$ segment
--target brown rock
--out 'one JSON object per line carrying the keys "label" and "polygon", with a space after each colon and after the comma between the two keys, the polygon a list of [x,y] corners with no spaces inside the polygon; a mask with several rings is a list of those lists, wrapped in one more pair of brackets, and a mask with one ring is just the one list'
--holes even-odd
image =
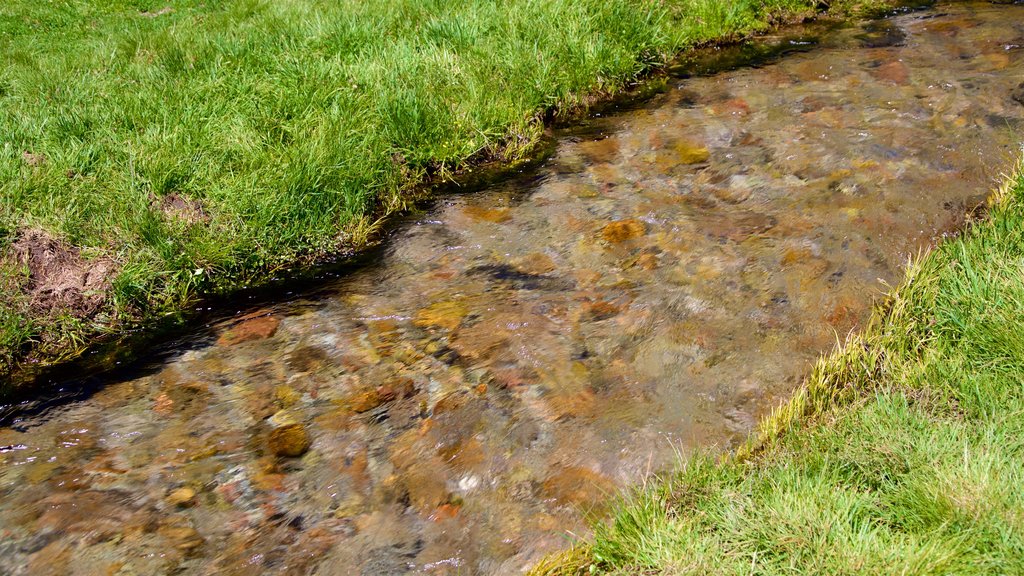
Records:
{"label": "brown rock", "polygon": [[91,487],[91,480],[87,474],[81,469],[64,469],[61,473],[49,479],[50,483],[57,489],[61,489],[73,491],[78,490],[85,490]]}
{"label": "brown rock", "polygon": [[433,407],[432,413],[435,417],[445,413],[453,411],[458,409],[465,405],[469,399],[467,394],[463,391],[457,391],[446,395],[438,400]]}
{"label": "brown rock", "polygon": [[285,457],[297,457],[302,455],[307,452],[311,444],[309,436],[304,427],[300,424],[295,423],[279,427],[271,431],[268,443],[271,452],[275,455]]}
{"label": "brown rock", "polygon": [[172,506],[179,506],[186,507],[194,504],[194,499],[197,493],[191,488],[187,487],[183,487],[171,491],[165,499],[166,503]]}
{"label": "brown rock", "polygon": [[166,393],[162,393],[154,400],[153,411],[164,416],[168,415],[173,411],[174,403],[173,399]]}
{"label": "brown rock", "polygon": [[439,522],[456,517],[461,509],[461,506],[454,504],[443,504],[430,514],[429,519],[434,522]]}
{"label": "brown rock", "polygon": [[726,110],[735,115],[746,115],[750,113],[750,107],[748,102],[741,98],[735,98],[727,101],[726,104]]}
{"label": "brown rock", "polygon": [[429,513],[448,501],[448,493],[445,480],[442,474],[428,466],[415,466],[404,473],[403,480],[411,505],[422,513]]}
{"label": "brown rock", "polygon": [[905,85],[909,82],[910,70],[903,62],[897,61],[892,61],[872,70],[872,75],[879,80],[891,82],[898,85]]}
{"label": "brown rock", "polygon": [[620,308],[613,303],[602,300],[596,300],[598,301],[584,303],[584,316],[591,320],[596,321],[604,320],[616,315],[620,312]]}
{"label": "brown rock", "polygon": [[697,146],[687,143],[679,143],[675,148],[679,162],[683,164],[699,164],[708,161],[710,157],[710,151],[705,147]]}
{"label": "brown rock", "polygon": [[356,393],[347,399],[347,406],[353,411],[357,413],[363,413],[374,409],[380,406],[386,401],[377,389],[368,389]]}
{"label": "brown rock", "polygon": [[613,243],[620,243],[630,239],[642,236],[646,233],[646,227],[644,223],[635,219],[626,219],[613,222],[606,225],[601,232],[602,237],[606,242]]}
{"label": "brown rock", "polygon": [[122,532],[125,526],[133,521],[135,515],[123,500],[124,494],[114,491],[59,492],[51,494],[38,503],[42,513],[36,520],[35,529],[41,531],[51,530],[66,533],[87,534],[90,541],[97,542],[111,538]]}
{"label": "brown rock", "polygon": [[195,529],[189,526],[169,525],[158,528],[157,533],[170,541],[173,546],[179,550],[190,550],[203,544],[203,539]]}
{"label": "brown rock", "polygon": [[510,208],[486,208],[478,206],[467,206],[463,209],[463,213],[476,220],[480,220],[495,223],[502,223],[511,219]]}
{"label": "brown rock", "polygon": [[367,323],[367,336],[368,340],[378,353],[386,355],[390,354],[396,344],[401,338],[399,331],[398,323],[393,319],[389,318],[374,320]]}
{"label": "brown rock", "polygon": [[1024,105],[1024,83],[1020,83],[1011,93],[1011,98],[1019,104]]}
{"label": "brown rock", "polygon": [[620,150],[620,143],[618,139],[610,137],[597,140],[587,141],[579,144],[580,151],[591,161],[595,163],[607,163],[613,161],[618,157]]}
{"label": "brown rock", "polygon": [[296,390],[287,385],[279,385],[274,388],[274,397],[277,404],[283,408],[288,408],[294,405],[300,400],[301,396]]}
{"label": "brown rock", "polygon": [[76,449],[87,450],[95,448],[97,444],[93,431],[95,426],[85,421],[79,421],[70,424],[66,429],[57,434],[54,440],[57,447],[64,449]]}
{"label": "brown rock", "polygon": [[246,342],[254,341],[268,338],[274,335],[280,323],[279,319],[273,316],[268,315],[247,319],[236,325],[227,331],[218,339],[217,344],[223,346],[230,346]]}
{"label": "brown rock", "polygon": [[787,248],[784,253],[780,263],[784,266],[788,266],[806,261],[813,257],[812,252],[806,248]]}
{"label": "brown rock", "polygon": [[614,494],[615,487],[612,481],[603,475],[583,467],[567,467],[552,474],[543,484],[542,488],[545,495],[555,499],[561,503],[579,506],[589,506],[605,501],[610,495]]}
{"label": "brown rock", "polygon": [[286,362],[289,368],[297,372],[308,372],[316,370],[322,367],[328,361],[328,357],[325,351],[319,348],[312,346],[302,346],[292,351],[289,355]]}
{"label": "brown rock", "polygon": [[468,313],[467,307],[463,303],[455,301],[441,301],[433,304],[419,311],[414,319],[414,325],[421,327],[438,327],[451,331],[457,329],[461,324],[463,319]]}
{"label": "brown rock", "polygon": [[740,212],[730,215],[728,219],[708,227],[708,232],[712,236],[728,239],[737,242],[741,242],[753,235],[764,232],[772,228],[777,224],[777,220],[769,215],[750,212]]}
{"label": "brown rock", "polygon": [[634,265],[645,270],[655,270],[659,265],[658,255],[650,253],[645,253],[638,257],[634,263]]}
{"label": "brown rock", "polygon": [[548,256],[542,253],[533,253],[524,257],[517,262],[516,266],[518,270],[528,274],[539,275],[546,274],[556,269],[555,262]]}
{"label": "brown rock", "polygon": [[69,564],[72,557],[72,550],[67,544],[60,540],[56,540],[29,556],[27,567],[28,573],[43,576],[58,576],[70,573]]}

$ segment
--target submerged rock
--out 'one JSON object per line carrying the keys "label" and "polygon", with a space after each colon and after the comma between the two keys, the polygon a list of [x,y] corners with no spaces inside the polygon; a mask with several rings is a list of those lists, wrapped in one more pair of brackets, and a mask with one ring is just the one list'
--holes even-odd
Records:
{"label": "submerged rock", "polygon": [[902,46],[905,42],[906,38],[906,33],[898,26],[888,21],[871,22],[864,27],[864,33],[856,36],[862,46],[868,48],[881,48],[898,46]]}
{"label": "submerged rock", "polygon": [[268,315],[247,319],[236,325],[221,335],[217,342],[220,346],[230,346],[242,343],[269,338],[275,334],[280,324],[280,320],[273,316]]}
{"label": "submerged rock", "polygon": [[1024,82],[1023,82],[1015,88],[1011,93],[1011,98],[1019,104],[1024,105]]}
{"label": "submerged rock", "polygon": [[310,447],[311,443],[308,433],[302,425],[297,423],[293,423],[276,428],[270,432],[268,442],[268,446],[270,450],[274,455],[282,457],[299,457],[306,453]]}
{"label": "submerged rock", "polygon": [[616,488],[614,482],[606,476],[583,467],[568,467],[558,471],[550,476],[543,482],[542,489],[545,496],[556,499],[559,503],[584,507],[596,505],[604,501],[615,492]]}
{"label": "submerged rock", "polygon": [[898,61],[892,61],[875,68],[871,73],[879,80],[891,82],[898,85],[905,85],[909,82],[910,72],[909,68],[902,62]]}
{"label": "submerged rock", "polygon": [[620,243],[630,239],[642,236],[646,233],[646,227],[644,223],[635,219],[626,219],[613,222],[607,225],[602,229],[601,234],[602,238],[607,242],[612,243]]}
{"label": "submerged rock", "polygon": [[463,209],[464,214],[473,219],[493,223],[502,223],[511,219],[511,212],[509,208],[488,208],[477,206],[468,206]]}
{"label": "submerged rock", "polygon": [[185,507],[193,504],[196,493],[192,488],[187,487],[184,487],[173,490],[165,499],[166,503],[172,506],[178,506]]}
{"label": "submerged rock", "polygon": [[442,328],[450,331],[454,330],[460,326],[464,317],[468,314],[468,309],[465,304],[455,301],[441,301],[433,304],[419,311],[414,318],[414,325],[425,328],[432,327]]}
{"label": "submerged rock", "polygon": [[687,143],[680,143],[675,148],[679,162],[683,164],[699,164],[708,161],[710,157],[710,152],[706,147],[698,146]]}

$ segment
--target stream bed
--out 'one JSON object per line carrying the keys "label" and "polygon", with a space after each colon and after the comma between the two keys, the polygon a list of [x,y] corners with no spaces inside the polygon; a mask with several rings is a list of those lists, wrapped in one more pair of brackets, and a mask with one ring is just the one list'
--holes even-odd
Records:
{"label": "stream bed", "polygon": [[616,491],[672,466],[680,454],[733,448],[802,381],[815,359],[857,328],[913,255],[961,227],[1020,154],[1024,119],[1024,7],[959,2],[856,26],[808,28],[805,35],[762,40],[797,51],[772,62],[706,76],[672,77],[668,90],[634,109],[558,132],[557,150],[539,169],[480,191],[447,198],[398,226],[377,260],[307,295],[237,316],[175,344],[173,353],[145,361],[84,398],[17,415],[0,429],[0,574],[516,574],[585,533]]}

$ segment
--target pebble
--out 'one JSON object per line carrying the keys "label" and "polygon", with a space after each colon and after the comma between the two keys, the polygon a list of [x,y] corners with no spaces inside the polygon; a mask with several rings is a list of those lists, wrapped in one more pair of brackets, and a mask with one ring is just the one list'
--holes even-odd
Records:
{"label": "pebble", "polygon": [[171,506],[179,506],[183,507],[193,505],[196,492],[191,488],[187,487],[183,487],[174,490],[168,494],[164,501]]}
{"label": "pebble", "polygon": [[646,233],[646,225],[641,221],[634,219],[626,219],[612,222],[603,227],[601,232],[601,236],[606,242],[614,244],[624,242],[628,240],[642,236]]}
{"label": "pebble", "polygon": [[268,446],[272,454],[282,457],[299,457],[306,453],[311,446],[311,442],[308,434],[304,426],[297,423],[285,425],[271,430],[268,441]]}
{"label": "pebble", "polygon": [[268,315],[249,319],[243,321],[224,332],[218,339],[217,344],[221,346],[231,346],[243,343],[270,338],[275,334],[280,324],[280,320],[277,317]]}
{"label": "pebble", "polygon": [[1024,82],[1023,82],[1015,88],[1011,93],[1011,98],[1019,104],[1024,105]]}

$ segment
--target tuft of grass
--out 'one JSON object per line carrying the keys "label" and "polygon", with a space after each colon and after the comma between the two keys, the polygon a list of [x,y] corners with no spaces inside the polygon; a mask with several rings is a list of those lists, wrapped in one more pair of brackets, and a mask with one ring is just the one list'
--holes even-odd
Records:
{"label": "tuft of grass", "polygon": [[[16,295],[0,294],[0,375],[16,357],[39,342],[77,341],[183,309],[198,295],[258,283],[280,269],[309,263],[366,243],[382,215],[404,208],[417,185],[430,178],[449,178],[482,157],[511,162],[532,154],[543,128],[540,118],[584,107],[596,97],[612,94],[689,46],[753,33],[785,20],[810,16],[822,7],[814,0],[511,0],[504,2],[437,0],[226,0],[66,0],[59,3],[11,0],[0,7],[0,193],[0,248],[21,230],[40,229],[70,245],[119,263],[104,312],[64,334],[66,323],[20,310]],[[71,352],[73,347],[57,345],[35,349],[43,360]],[[876,6],[881,0],[844,0],[835,6]]]}
{"label": "tuft of grass", "polygon": [[702,455],[683,462],[682,469],[623,500],[609,522],[597,525],[593,540],[537,566],[533,574],[1024,574],[1024,385],[1024,172],[1022,168],[994,198],[989,218],[911,264],[905,279],[862,334],[819,362],[802,390],[764,422],[760,434],[735,457],[721,462]]}

